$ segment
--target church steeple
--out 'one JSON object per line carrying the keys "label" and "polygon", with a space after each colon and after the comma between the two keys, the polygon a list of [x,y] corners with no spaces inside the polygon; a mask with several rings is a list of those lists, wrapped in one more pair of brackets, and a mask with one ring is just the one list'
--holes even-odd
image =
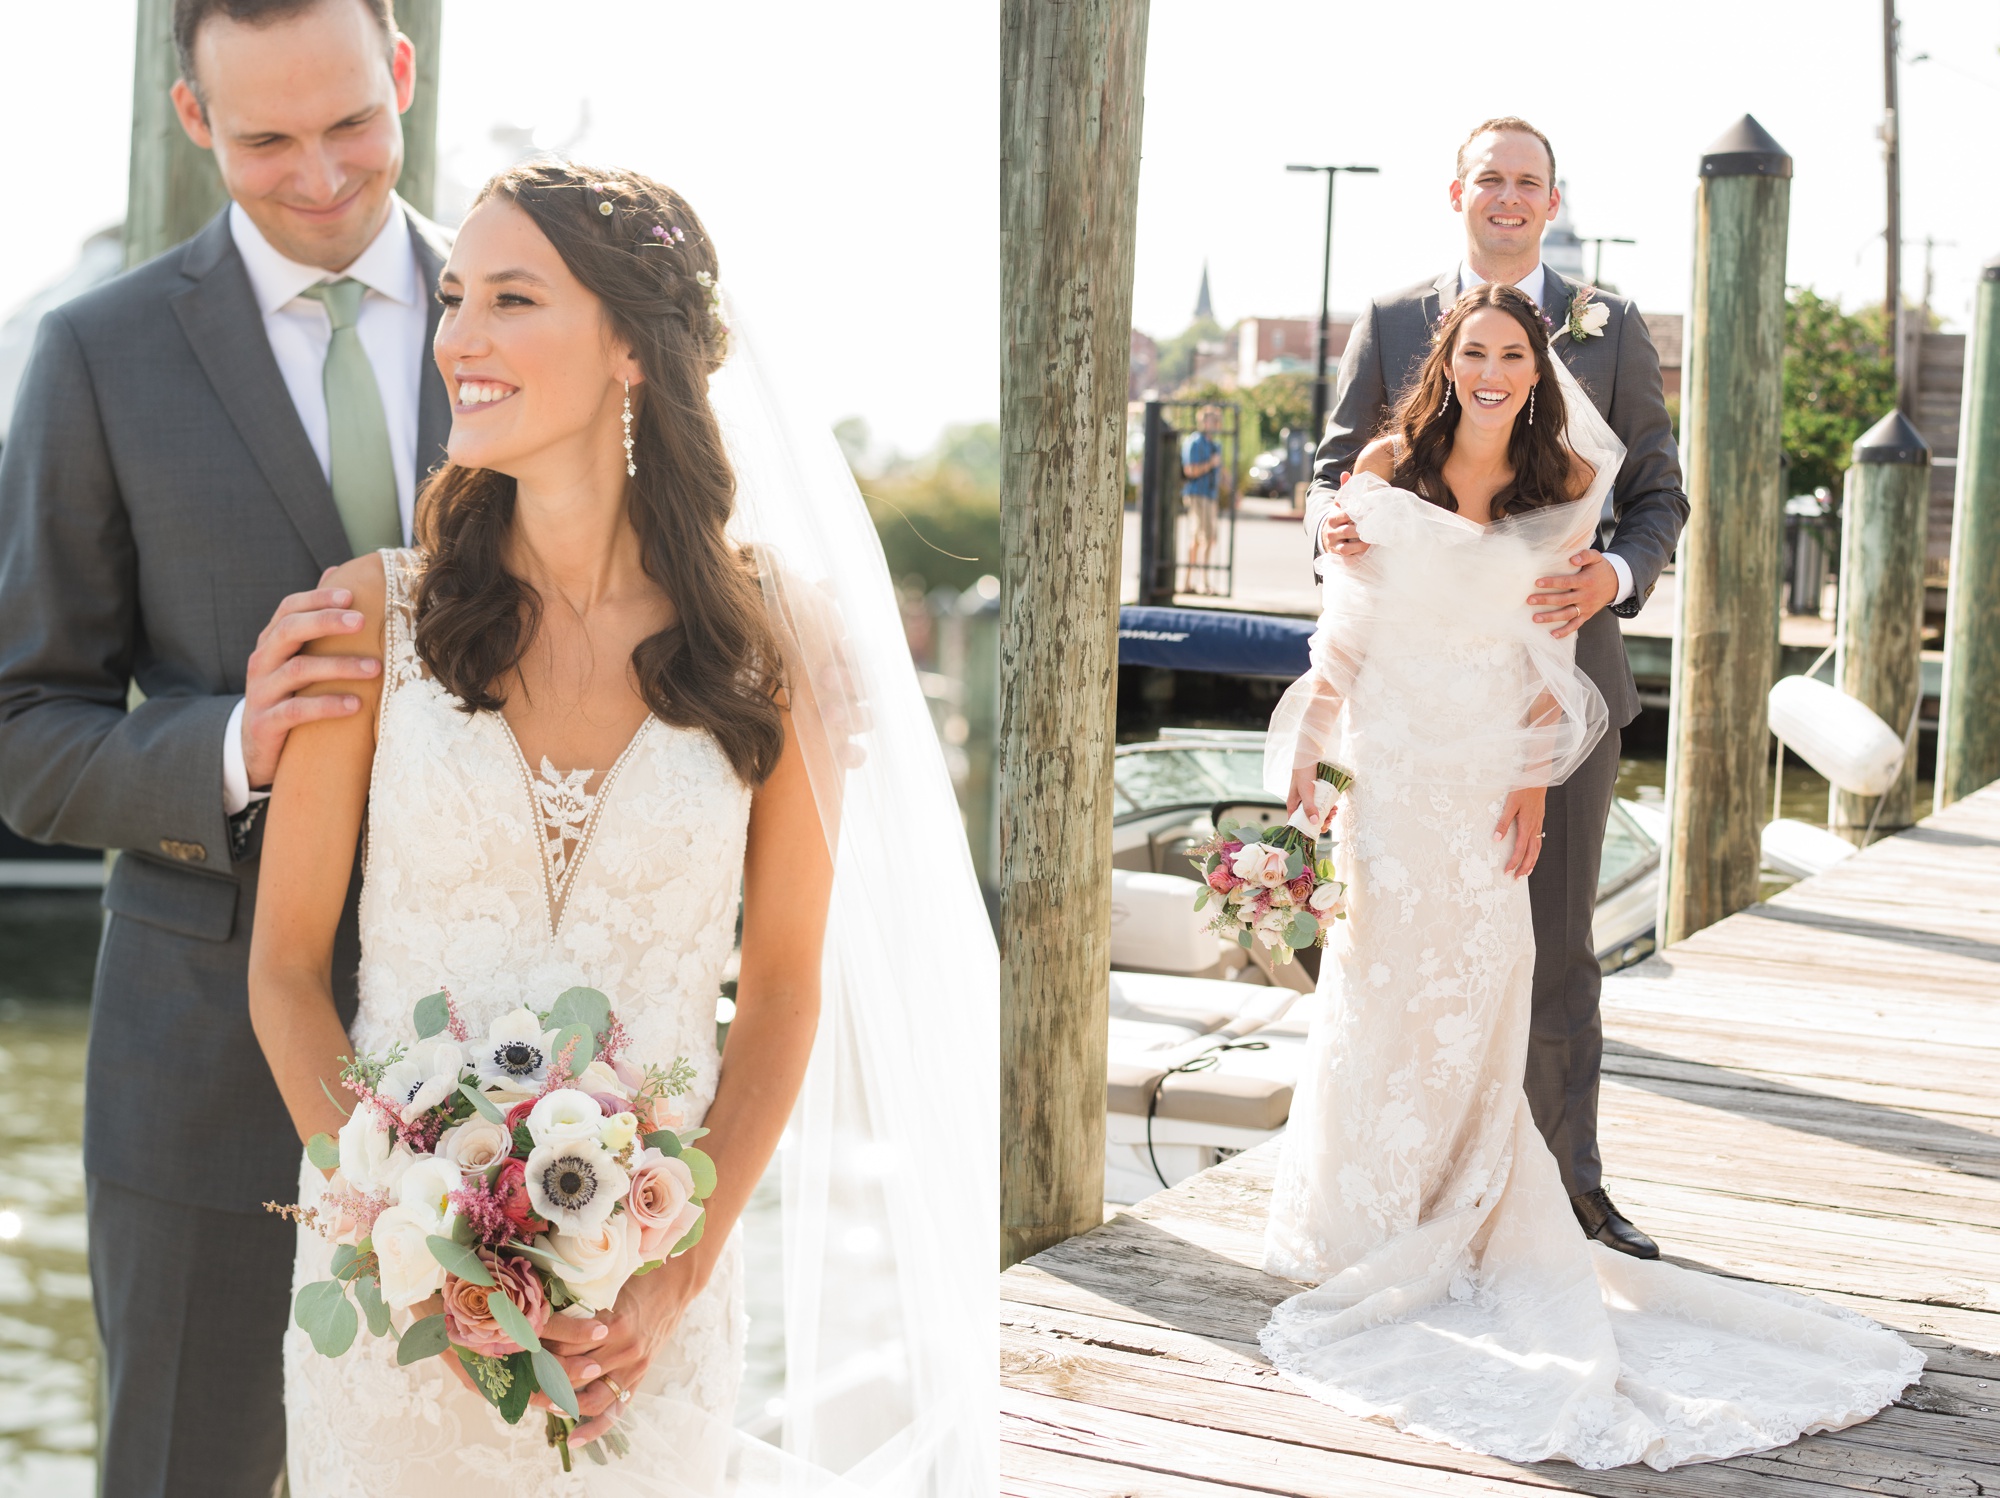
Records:
{"label": "church steeple", "polygon": [[1193,314],[1194,322],[1214,321],[1210,294],[1208,262],[1204,259],[1201,279],[1197,302]]}

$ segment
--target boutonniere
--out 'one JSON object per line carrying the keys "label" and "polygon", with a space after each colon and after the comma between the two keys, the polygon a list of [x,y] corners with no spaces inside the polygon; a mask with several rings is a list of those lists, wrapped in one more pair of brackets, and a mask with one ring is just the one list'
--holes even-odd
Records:
{"label": "boutonniere", "polygon": [[1602,334],[1610,315],[1608,306],[1594,299],[1597,289],[1593,286],[1585,285],[1578,290],[1571,301],[1563,330],[1575,341]]}

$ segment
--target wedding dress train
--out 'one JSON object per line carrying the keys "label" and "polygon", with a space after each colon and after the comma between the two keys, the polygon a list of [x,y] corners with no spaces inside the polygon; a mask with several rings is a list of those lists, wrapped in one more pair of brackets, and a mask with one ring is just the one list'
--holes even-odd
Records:
{"label": "wedding dress train", "polygon": [[[1333,564],[1311,672],[1288,696],[1272,727],[1274,781],[1282,785],[1297,738],[1355,772],[1335,826],[1350,905],[1321,967],[1320,1003],[1280,1162],[1265,1247],[1269,1272],[1316,1286],[1278,1305],[1260,1340],[1274,1365],[1312,1394],[1352,1414],[1385,1418],[1418,1435],[1521,1462],[1560,1458],[1591,1469],[1643,1462],[1658,1469],[1769,1448],[1870,1417],[1922,1372],[1923,1357],[1894,1334],[1856,1315],[1786,1291],[1626,1257],[1582,1237],[1523,1091],[1534,952],[1527,883],[1503,872],[1512,840],[1494,840],[1503,801],[1531,764],[1559,779],[1589,750],[1594,691],[1573,667],[1573,642],[1552,642],[1519,601],[1588,537],[1608,476],[1582,502],[1482,527],[1367,475],[1343,489],[1342,504],[1374,549],[1355,565]],[[1309,715],[1314,682],[1342,703],[1336,724]]]}
{"label": "wedding dress train", "polygon": [[[418,997],[448,987],[473,1037],[483,1036],[494,1017],[524,1004],[542,1010],[567,988],[585,984],[607,993],[631,1038],[633,1056],[663,1065],[684,1056],[695,1069],[684,1126],[699,1125],[718,1084],[716,1001],[734,933],[751,795],[710,735],[648,719],[605,773],[530,768],[501,715],[470,713],[423,672],[412,643],[409,600],[416,553],[385,552],[384,696],[370,790],[360,913],[362,959],[352,1041],[364,1054],[413,1040],[411,1009]],[[536,1409],[511,1428],[436,1357],[399,1368],[394,1340],[362,1337],[344,1357],[326,1359],[295,1324],[284,1340],[291,1498],[534,1498],[590,1493],[708,1494],[721,1487],[747,1342],[740,1246],[733,1238],[708,1285],[691,1304],[619,1422],[633,1449],[624,1459],[564,1476]],[[313,1230],[300,1228],[293,1288],[328,1277],[331,1246]],[[324,1182],[310,1163],[302,1164],[300,1203],[311,1206]]]}

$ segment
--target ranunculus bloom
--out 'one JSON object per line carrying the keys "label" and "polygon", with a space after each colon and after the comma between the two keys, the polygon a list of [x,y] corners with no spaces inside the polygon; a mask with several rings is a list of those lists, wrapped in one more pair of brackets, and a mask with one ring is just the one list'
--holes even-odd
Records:
{"label": "ranunculus bloom", "polygon": [[1338,906],[1344,893],[1344,885],[1338,881],[1324,881],[1316,887],[1309,900],[1310,907],[1317,913],[1330,912]]}
{"label": "ranunculus bloom", "polygon": [[590,1095],[572,1088],[559,1088],[537,1100],[527,1119],[530,1135],[538,1149],[576,1140],[595,1140],[604,1117],[604,1111]]}
{"label": "ranunculus bloom", "polygon": [[536,1213],[525,1183],[525,1165],[523,1161],[510,1158],[503,1165],[491,1188],[493,1194],[501,1200],[505,1214],[519,1236],[526,1239],[548,1231],[548,1223]]}
{"label": "ranunculus bloom", "polygon": [[634,1163],[626,1210],[640,1230],[642,1259],[665,1259],[672,1248],[693,1226],[703,1207],[693,1199],[694,1183],[692,1172],[682,1159],[665,1156],[659,1149],[646,1148]]}
{"label": "ranunculus bloom", "polygon": [[629,1212],[612,1216],[584,1234],[556,1232],[545,1240],[549,1248],[575,1272],[564,1276],[564,1282],[578,1301],[596,1312],[612,1309],[622,1288],[643,1260],[641,1235]]}
{"label": "ranunculus bloom", "polygon": [[443,1286],[444,1272],[431,1253],[426,1239],[437,1230],[435,1223],[426,1221],[421,1208],[398,1205],[385,1209],[375,1221],[371,1242],[379,1263],[380,1287],[388,1307],[405,1310],[434,1294]]}
{"label": "ranunculus bloom", "polygon": [[634,1141],[637,1133],[637,1119],[631,1111],[608,1111],[609,1115],[602,1123],[599,1130],[599,1141],[607,1151],[615,1155]]}
{"label": "ranunculus bloom", "polygon": [[505,1124],[511,1136],[512,1131],[526,1122],[538,1099],[530,1098],[513,1104],[507,1111],[505,1117]]}
{"label": "ranunculus bloom", "polygon": [[1274,846],[1259,842],[1245,843],[1232,860],[1232,873],[1249,883],[1271,888],[1283,883],[1287,859],[1286,853]]}
{"label": "ranunculus bloom", "polygon": [[508,1157],[512,1148],[511,1131],[505,1126],[477,1114],[444,1131],[437,1142],[436,1154],[467,1172],[483,1171]]}
{"label": "ranunculus bloom", "polygon": [[524,1350],[502,1332],[490,1311],[490,1297],[504,1293],[527,1319],[538,1337],[546,1325],[550,1312],[544,1287],[530,1262],[517,1256],[482,1252],[478,1255],[496,1281],[494,1288],[478,1286],[447,1273],[442,1290],[450,1340],[473,1351],[497,1358]]}
{"label": "ranunculus bloom", "polygon": [[1244,881],[1234,876],[1225,863],[1218,863],[1217,867],[1210,872],[1206,881],[1211,889],[1219,893],[1226,894],[1242,886]]}
{"label": "ranunculus bloom", "polygon": [[627,1192],[628,1175],[593,1137],[539,1146],[529,1155],[525,1170],[527,1188],[536,1212],[561,1233],[585,1235],[595,1232]]}

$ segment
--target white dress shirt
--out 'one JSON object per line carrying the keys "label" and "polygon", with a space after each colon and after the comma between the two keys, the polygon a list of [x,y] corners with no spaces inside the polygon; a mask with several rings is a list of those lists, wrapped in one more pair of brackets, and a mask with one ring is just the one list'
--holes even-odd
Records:
{"label": "white dress shirt", "polygon": [[[1544,308],[1543,296],[1546,289],[1546,271],[1539,259],[1533,269],[1514,285],[1540,309]],[[1634,585],[1628,562],[1614,553],[1605,552],[1604,556],[1618,579],[1618,589],[1612,601],[1613,606],[1625,602],[1633,593]],[[1459,290],[1461,295],[1486,281],[1467,264],[1462,262],[1459,274]]]}
{"label": "white dress shirt", "polygon": [[[382,230],[352,264],[339,273],[293,262],[272,246],[238,204],[229,208],[229,230],[245,266],[275,360],[311,446],[330,482],[329,421],[323,386],[323,368],[332,335],[326,306],[300,294],[311,286],[348,277],[366,285],[355,328],[371,365],[383,404],[405,539],[412,535],[416,479],[417,426],[422,374],[427,357],[428,309],[409,224],[399,201],[395,201]],[[223,797],[226,814],[234,815],[265,793],[250,790],[242,747],[243,702],[238,702],[225,728]]]}

